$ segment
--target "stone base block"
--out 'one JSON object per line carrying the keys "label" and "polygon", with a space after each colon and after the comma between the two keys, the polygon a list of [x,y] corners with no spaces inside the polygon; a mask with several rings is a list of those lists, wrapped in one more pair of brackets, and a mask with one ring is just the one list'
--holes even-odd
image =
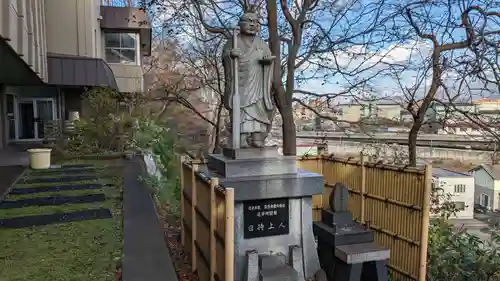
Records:
{"label": "stone base block", "polygon": [[390,257],[390,250],[379,246],[374,243],[359,243],[361,244],[343,245],[335,247],[335,256],[344,262],[348,264],[363,263],[373,261],[379,261],[388,260]]}
{"label": "stone base block", "polygon": [[310,196],[322,193],[324,188],[324,181],[321,175],[306,171],[298,168],[297,173],[290,174],[258,176],[222,177],[216,172],[212,170],[207,166],[202,166],[199,171],[210,177],[219,177],[220,184],[226,187],[234,188],[235,192],[235,201],[280,198]]}
{"label": "stone base block", "polygon": [[305,279],[299,279],[299,276],[297,272],[291,266],[287,265],[283,265],[283,266],[261,270],[260,275],[260,280],[258,281],[300,281]]}
{"label": "stone base block", "polygon": [[318,237],[318,241],[322,241],[322,243],[332,246],[348,245],[360,243],[368,243],[374,241],[374,236],[373,232],[365,229],[361,226],[356,224],[350,227],[345,229],[341,228],[336,228],[336,229],[321,222],[315,222],[313,225],[314,234]]}
{"label": "stone base block", "polygon": [[216,172],[222,177],[231,178],[250,176],[282,175],[287,174],[293,174],[297,173],[296,160],[296,156],[283,156],[268,158],[248,158],[232,159],[221,154],[212,154],[208,156],[208,168]]}
{"label": "stone base block", "polygon": [[338,226],[336,227],[342,227],[346,225],[351,225],[353,222],[353,218],[352,213],[347,211],[339,212],[334,212],[330,210],[326,210],[324,208],[321,212],[321,221],[326,224],[332,227],[334,223]]}
{"label": "stone base block", "polygon": [[272,146],[274,147],[252,148],[235,149],[229,148],[223,148],[222,155],[230,159],[256,159],[273,158],[277,158],[281,156],[278,151],[278,147]]}

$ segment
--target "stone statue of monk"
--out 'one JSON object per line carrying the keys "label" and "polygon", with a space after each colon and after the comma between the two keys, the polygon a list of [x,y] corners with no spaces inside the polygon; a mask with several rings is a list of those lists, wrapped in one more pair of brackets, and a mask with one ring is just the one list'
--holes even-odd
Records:
{"label": "stone statue of monk", "polygon": [[231,126],[240,125],[240,147],[263,147],[268,134],[271,129],[274,112],[273,100],[271,94],[271,83],[274,59],[267,44],[258,34],[260,27],[257,14],[253,12],[246,12],[239,20],[240,33],[236,37],[236,48],[233,48],[233,40],[228,40],[224,47],[222,59],[224,68],[225,82],[224,104],[227,110],[232,110],[232,100],[234,85],[234,58],[238,63],[238,85],[240,100],[240,124],[234,124],[231,119]]}

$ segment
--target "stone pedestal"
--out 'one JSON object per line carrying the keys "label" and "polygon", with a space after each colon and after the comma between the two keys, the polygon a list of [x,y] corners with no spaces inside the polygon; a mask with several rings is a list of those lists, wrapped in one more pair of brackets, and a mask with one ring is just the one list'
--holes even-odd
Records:
{"label": "stone pedestal", "polygon": [[242,281],[285,280],[296,281],[304,281],[308,278],[312,278],[320,268],[312,228],[312,195],[323,193],[324,182],[322,176],[300,169],[296,169],[296,156],[287,157],[279,155],[276,147],[232,150],[224,149],[222,154],[208,156],[208,164],[199,170],[205,174],[219,177],[221,185],[235,189],[235,281]]}
{"label": "stone pedestal", "polygon": [[314,223],[314,233],[318,238],[318,250],[321,266],[327,276],[328,281],[388,281],[387,264],[390,254],[389,249],[382,248],[374,243],[374,237],[373,232],[353,220],[352,213],[347,211],[347,202],[348,192],[346,187],[341,184],[336,184],[329,200],[332,210],[322,210],[322,221]]}

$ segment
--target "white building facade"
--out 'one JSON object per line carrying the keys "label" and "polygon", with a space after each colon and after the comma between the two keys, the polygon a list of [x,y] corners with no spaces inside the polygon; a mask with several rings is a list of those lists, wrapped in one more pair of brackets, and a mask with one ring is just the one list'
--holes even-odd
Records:
{"label": "white building facade", "polygon": [[484,207],[491,211],[500,210],[500,165],[481,165],[470,171],[473,173],[475,180],[475,203]]}
{"label": "white building facade", "polygon": [[449,200],[455,204],[455,208],[458,210],[455,215],[450,218],[463,219],[472,219],[474,216],[474,200],[475,188],[474,177],[470,174],[462,173],[440,168],[433,168],[433,183],[436,187],[441,189],[441,193],[446,196],[450,196]]}

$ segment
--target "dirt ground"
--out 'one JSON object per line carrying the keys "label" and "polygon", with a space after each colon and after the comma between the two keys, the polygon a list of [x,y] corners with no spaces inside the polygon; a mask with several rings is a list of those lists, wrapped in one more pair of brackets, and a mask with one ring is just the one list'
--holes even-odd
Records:
{"label": "dirt ground", "polygon": [[165,241],[169,249],[171,257],[174,263],[175,268],[179,279],[179,281],[198,281],[199,279],[196,272],[192,272],[191,267],[191,263],[189,253],[185,252],[181,244],[181,235],[180,220],[174,216],[167,206],[162,206],[157,203],[159,216],[163,224],[164,233]]}

